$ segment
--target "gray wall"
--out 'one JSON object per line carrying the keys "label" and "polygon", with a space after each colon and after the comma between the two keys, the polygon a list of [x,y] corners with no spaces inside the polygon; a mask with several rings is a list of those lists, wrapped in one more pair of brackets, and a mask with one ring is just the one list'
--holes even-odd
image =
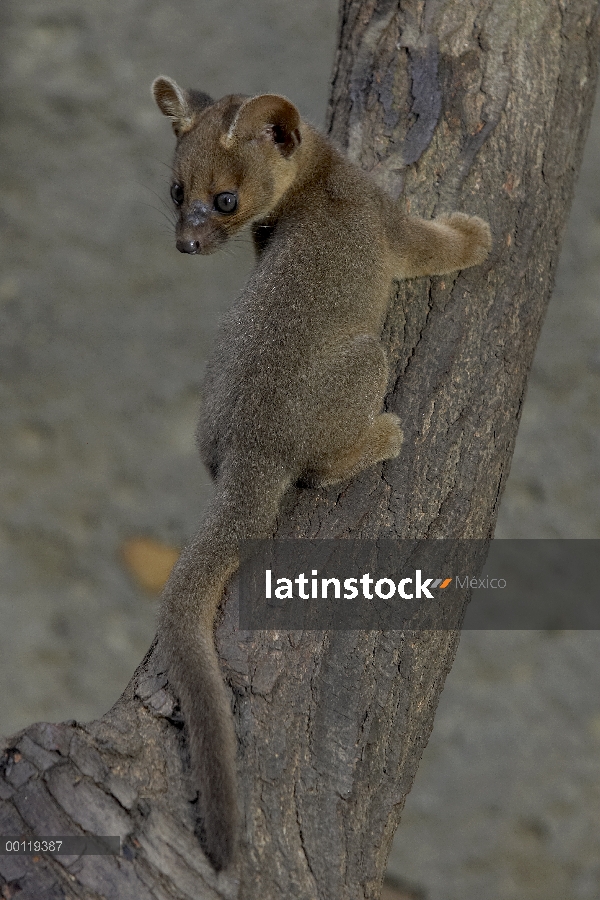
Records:
{"label": "gray wall", "polygon": [[[200,376],[219,314],[242,284],[252,261],[247,239],[212,259],[186,259],[174,250],[167,199],[172,135],[150,99],[149,83],[160,72],[212,93],[276,91],[290,96],[313,123],[323,124],[335,38],[335,0],[208,0],[150,1],[5,0],[0,10],[2,132],[1,155],[0,377],[2,430],[0,442],[0,732],[7,734],[37,719],[93,718],[115,701],[152,638],[156,602],[132,585],[119,559],[121,541],[144,533],[177,545],[194,529],[210,489],[193,448]],[[397,837],[390,869],[432,900],[535,898],[566,900],[600,896],[597,856],[600,720],[597,634],[465,633],[441,702],[437,722]],[[497,531],[502,537],[600,537],[600,192],[597,182],[600,114],[596,117],[554,296],[534,366],[513,467]]]}

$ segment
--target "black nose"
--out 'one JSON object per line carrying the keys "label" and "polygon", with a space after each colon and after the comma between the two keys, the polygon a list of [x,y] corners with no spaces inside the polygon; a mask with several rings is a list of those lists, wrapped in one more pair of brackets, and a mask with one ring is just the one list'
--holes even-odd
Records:
{"label": "black nose", "polygon": [[195,240],[177,240],[176,246],[179,251],[183,253],[194,254],[198,252],[200,245],[199,241]]}

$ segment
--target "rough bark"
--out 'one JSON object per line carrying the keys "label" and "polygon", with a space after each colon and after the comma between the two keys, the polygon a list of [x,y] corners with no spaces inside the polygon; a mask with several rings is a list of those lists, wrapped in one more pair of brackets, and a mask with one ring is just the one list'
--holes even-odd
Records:
{"label": "rough bark", "polygon": [[[279,537],[373,537],[383,532],[398,537],[486,537],[491,535],[511,458],[529,369],[553,279],[594,95],[599,38],[596,0],[469,0],[342,0],[330,115],[331,134],[341,146],[415,213],[426,216],[459,209],[490,220],[495,246],[485,266],[440,279],[421,279],[397,285],[385,332],[395,370],[387,403],[402,419],[406,441],[400,458],[337,489],[290,492],[276,533]],[[0,833],[120,833],[124,838],[123,857],[38,858],[0,856],[2,897],[142,900],[234,897],[241,881],[243,898],[377,898],[390,843],[432,725],[436,705],[457,648],[461,611],[427,632],[240,633],[236,629],[236,584],[231,585],[217,639],[235,702],[245,826],[239,871],[216,876],[197,848],[186,789],[184,733],[174,700],[150,650],[118,704],[98,722],[35,725],[9,742],[0,779]]]}

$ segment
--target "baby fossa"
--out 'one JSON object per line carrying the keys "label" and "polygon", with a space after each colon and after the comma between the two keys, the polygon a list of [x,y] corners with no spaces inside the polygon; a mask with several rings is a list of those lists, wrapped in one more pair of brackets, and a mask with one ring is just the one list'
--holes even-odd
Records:
{"label": "baby fossa", "polygon": [[353,477],[363,469],[399,455],[403,437],[398,417],[381,411],[388,382],[388,363],[381,339],[393,279],[444,274],[483,262],[492,244],[488,225],[479,218],[456,213],[429,221],[407,216],[368,176],[342,156],[329,141],[301,119],[297,107],[280,95],[229,95],[216,102],[202,92],[186,91],[162,76],[153,82],[153,95],[162,113],[170,119],[177,138],[171,196],[177,210],[176,241],[178,250],[192,254],[210,254],[246,225],[251,225],[257,266],[223,323],[206,374],[198,436],[199,450],[217,485],[202,527],[181,554],[166,586],[159,621],[159,645],[186,722],[193,782],[199,793],[198,834],[215,869],[223,869],[234,859],[238,821],[235,738],[229,698],[223,683],[213,637],[214,622],[226,583],[239,564],[239,541],[271,536],[283,494],[294,483],[325,485]]}

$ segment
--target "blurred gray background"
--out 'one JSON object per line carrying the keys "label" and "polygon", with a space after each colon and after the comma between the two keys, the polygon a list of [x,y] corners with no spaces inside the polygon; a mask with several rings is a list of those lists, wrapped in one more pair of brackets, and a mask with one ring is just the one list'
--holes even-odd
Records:
{"label": "blurred gray background", "polygon": [[[149,84],[161,72],[217,96],[231,91],[285,93],[318,126],[324,119],[336,34],[336,0],[196,0],[92,0],[3,0],[0,10],[2,132],[1,141],[0,408],[0,733],[8,734],[36,720],[91,719],[115,702],[153,637],[157,599],[138,588],[121,563],[122,541],[143,535],[180,545],[196,526],[210,490],[193,442],[202,370],[219,315],[243,283],[253,259],[246,239],[213,258],[191,259],[176,252],[168,216],[169,163],[173,145],[170,129],[151,102]],[[597,632],[465,632],[439,707],[436,724],[396,837],[389,873],[414,900],[596,900],[600,893],[600,644]],[[595,115],[551,305],[538,350],[497,532],[500,537],[600,538],[600,107]]]}

